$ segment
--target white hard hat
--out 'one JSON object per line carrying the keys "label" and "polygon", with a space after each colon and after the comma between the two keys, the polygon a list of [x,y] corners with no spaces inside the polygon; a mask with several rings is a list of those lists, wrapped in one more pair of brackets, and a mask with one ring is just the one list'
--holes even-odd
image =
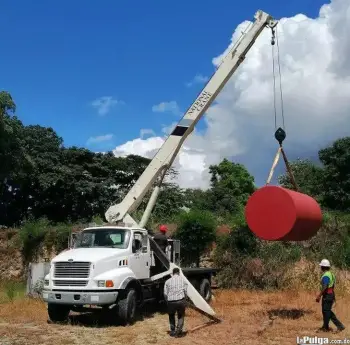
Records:
{"label": "white hard hat", "polygon": [[322,267],[330,267],[330,263],[329,260],[325,259],[323,259],[320,263],[319,265]]}

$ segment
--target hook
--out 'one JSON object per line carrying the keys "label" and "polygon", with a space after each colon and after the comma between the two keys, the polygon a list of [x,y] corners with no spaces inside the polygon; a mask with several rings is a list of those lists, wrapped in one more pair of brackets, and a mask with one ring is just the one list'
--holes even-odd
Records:
{"label": "hook", "polygon": [[286,132],[280,127],[276,130],[275,135],[275,139],[278,141],[280,146],[282,146],[282,142],[285,140],[286,136]]}

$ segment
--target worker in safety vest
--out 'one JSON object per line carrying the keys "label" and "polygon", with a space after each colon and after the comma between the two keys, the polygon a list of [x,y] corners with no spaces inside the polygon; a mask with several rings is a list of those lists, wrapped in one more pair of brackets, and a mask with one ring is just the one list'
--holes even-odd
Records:
{"label": "worker in safety vest", "polygon": [[322,307],[323,321],[323,325],[320,329],[320,331],[330,331],[329,322],[332,321],[336,326],[338,331],[341,331],[345,329],[344,325],[339,321],[335,315],[332,310],[332,306],[335,301],[335,294],[334,290],[335,286],[335,278],[334,274],[330,271],[330,263],[327,259],[323,259],[319,264],[321,268],[322,273],[321,282],[321,289],[317,296],[316,301],[318,303],[322,296]]}
{"label": "worker in safety vest", "polygon": [[154,238],[154,240],[162,250],[165,254],[168,243],[168,239],[166,235],[167,229],[166,225],[160,225],[159,230],[160,232],[154,235],[153,240]]}

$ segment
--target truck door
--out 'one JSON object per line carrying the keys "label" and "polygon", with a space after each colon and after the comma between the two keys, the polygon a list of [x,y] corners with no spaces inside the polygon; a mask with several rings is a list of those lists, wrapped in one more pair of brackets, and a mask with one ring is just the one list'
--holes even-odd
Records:
{"label": "truck door", "polygon": [[132,253],[129,259],[129,265],[135,275],[137,279],[146,279],[150,277],[151,256],[150,253],[147,233],[141,232],[134,232],[133,238],[132,249]]}

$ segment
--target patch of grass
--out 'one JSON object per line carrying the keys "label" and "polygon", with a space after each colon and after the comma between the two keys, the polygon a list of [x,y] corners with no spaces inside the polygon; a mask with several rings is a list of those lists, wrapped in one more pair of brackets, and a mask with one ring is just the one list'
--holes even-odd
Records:
{"label": "patch of grass", "polygon": [[21,299],[25,297],[26,290],[26,286],[25,283],[21,282],[12,281],[9,281],[5,282],[1,282],[0,289],[0,303],[4,303],[13,302],[14,300]]}

